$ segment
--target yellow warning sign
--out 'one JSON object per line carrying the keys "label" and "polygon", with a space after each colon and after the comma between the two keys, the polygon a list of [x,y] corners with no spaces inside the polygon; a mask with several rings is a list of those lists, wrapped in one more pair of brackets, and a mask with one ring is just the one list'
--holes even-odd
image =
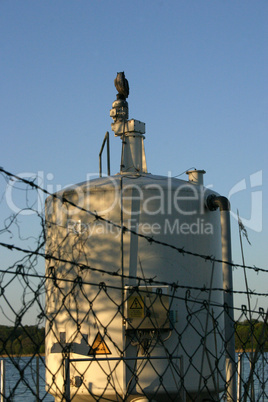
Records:
{"label": "yellow warning sign", "polygon": [[131,296],[128,301],[128,317],[130,318],[134,318],[138,317],[139,318],[143,318],[144,316],[144,304],[143,300],[140,296],[134,295],[136,296]]}
{"label": "yellow warning sign", "polygon": [[98,332],[92,345],[90,349],[88,354],[90,355],[101,354],[111,354],[111,352],[108,347],[101,334]]}

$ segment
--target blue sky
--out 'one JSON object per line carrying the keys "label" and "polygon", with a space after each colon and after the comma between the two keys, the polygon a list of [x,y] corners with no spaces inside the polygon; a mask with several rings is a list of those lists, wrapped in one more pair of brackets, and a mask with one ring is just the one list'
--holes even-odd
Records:
{"label": "blue sky", "polygon": [[[98,171],[98,155],[105,132],[110,129],[111,119],[108,113],[116,95],[113,81],[118,71],[124,71],[130,85],[129,107],[130,117],[146,122],[146,139],[145,143],[148,169],[151,173],[176,176],[193,167],[206,170],[205,183],[223,195],[231,196],[232,210],[248,221],[248,233],[252,246],[245,244],[245,263],[268,269],[267,259],[268,219],[265,204],[267,199],[268,59],[268,2],[264,0],[251,1],[241,0],[118,1],[92,0],[0,0],[0,85],[1,89],[0,110],[0,125],[2,141],[0,166],[16,174],[26,172],[44,175],[44,187],[54,188],[86,180],[86,174]],[[259,292],[268,292],[267,275],[249,273],[250,287]],[[119,171],[121,142],[112,136],[111,141],[112,175]],[[233,252],[234,262],[241,263],[239,248],[237,222],[232,217]],[[244,289],[242,272],[234,272],[236,289]],[[259,301],[259,305],[268,306],[266,299]],[[239,298],[238,304],[244,303],[245,299]]]}

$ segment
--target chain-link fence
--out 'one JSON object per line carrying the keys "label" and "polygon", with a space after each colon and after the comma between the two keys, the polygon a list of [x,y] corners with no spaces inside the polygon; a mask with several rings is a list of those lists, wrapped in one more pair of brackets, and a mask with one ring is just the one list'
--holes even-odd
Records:
{"label": "chain-link fence", "polygon": [[[90,236],[91,248],[88,248],[88,238],[81,229],[82,223],[70,214],[70,208],[81,208],[63,195],[59,198],[37,185],[35,181],[18,178],[2,169],[2,176],[9,184],[12,179],[13,202],[17,209],[11,217],[7,209],[1,232],[2,266],[0,270],[0,307],[1,311],[0,340],[1,370],[1,400],[87,401],[182,401],[221,400],[268,401],[268,338],[267,315],[264,309],[247,307],[235,308],[235,320],[223,297],[226,291],[236,294],[242,291],[223,289],[218,279],[222,260],[217,256],[205,255],[166,243],[161,239],[138,233],[124,225],[121,212],[121,220],[108,219],[89,209],[85,211],[94,224],[101,222],[118,229],[107,237],[102,224],[96,227],[102,237]],[[172,280],[170,276],[168,257],[161,262],[166,274],[164,281],[146,269],[148,259],[161,248],[167,248],[180,257],[178,268],[196,265],[196,277],[201,260],[208,279],[197,282],[193,276],[186,282]],[[232,319],[231,338],[235,337],[236,354],[230,357],[225,331],[226,323]],[[65,207],[72,219],[64,223],[54,214],[58,204]],[[235,369],[230,380],[235,383],[235,394],[231,393],[226,374],[230,368],[225,363],[229,361]],[[232,264],[238,269],[261,273],[266,277],[268,269]],[[38,204],[44,193],[49,196],[46,220]],[[246,290],[244,294],[258,296],[260,300],[268,295]],[[18,192],[23,192],[24,205],[19,205],[21,198],[15,198]],[[135,270],[127,269],[135,258]],[[142,252],[136,253],[137,241]]]}

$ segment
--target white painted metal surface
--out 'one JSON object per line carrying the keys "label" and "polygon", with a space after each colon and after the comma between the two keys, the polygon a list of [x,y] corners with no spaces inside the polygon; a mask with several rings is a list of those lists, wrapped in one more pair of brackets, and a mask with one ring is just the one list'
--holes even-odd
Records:
{"label": "white painted metal surface", "polygon": [[[79,362],[70,364],[70,379],[71,395],[75,392],[78,400],[85,397],[89,400],[89,394],[101,396],[105,389],[105,398],[112,400],[124,396],[132,376],[131,370],[142,371],[132,393],[134,399],[145,390],[147,395],[153,395],[159,388],[158,395],[162,399],[166,391],[159,384],[159,377],[163,375],[168,392],[175,395],[179,393],[181,384],[180,373],[168,365],[168,352],[174,355],[174,367],[179,367],[183,357],[185,375],[184,384],[188,391],[194,393],[198,391],[200,376],[208,379],[208,386],[212,391],[214,386],[209,361],[200,341],[203,335],[210,355],[218,358],[222,352],[223,342],[219,333],[224,331],[223,316],[217,318],[219,325],[215,340],[211,311],[217,316],[223,303],[221,292],[209,292],[209,288],[222,288],[222,266],[216,262],[213,271],[211,263],[195,256],[179,254],[176,250],[153,243],[149,244],[147,240],[127,231],[123,236],[123,260],[121,261],[121,242],[120,229],[121,223],[127,228],[165,243],[204,255],[211,255],[221,259],[221,232],[219,211],[208,212],[203,204],[207,194],[204,187],[181,180],[147,174],[129,173],[94,180],[64,190],[64,198],[87,210],[94,211],[106,220],[96,220],[94,216],[56,199],[48,198],[46,211],[48,224],[47,243],[47,252],[71,262],[48,261],[46,274],[52,277],[47,282],[47,330],[46,345],[47,383],[51,385],[50,391],[55,397],[65,390],[62,363],[63,355],[59,342],[65,337],[66,345],[72,344],[70,358],[88,357],[93,359],[89,362]],[[150,354],[153,363],[149,364],[127,330],[121,313],[124,305],[121,287],[140,285],[135,278],[144,276],[160,282],[173,283],[191,288],[189,295],[184,288],[178,288],[175,293],[176,298],[171,298],[174,330],[167,336],[166,330],[161,332],[161,341],[155,342]],[[89,354],[98,334],[102,336],[109,353],[96,357],[105,358],[100,363]],[[83,285],[83,293],[77,285],[73,290],[73,283],[78,276],[89,285]],[[120,276],[103,275],[103,271],[122,273],[131,278],[122,280]],[[94,271],[73,266],[72,261],[92,267]],[[83,385],[76,388],[76,378],[83,373]],[[219,369],[224,377],[224,360],[219,359]],[[126,365],[121,359],[122,355],[120,351],[124,351],[123,357],[133,359]],[[201,305],[208,301],[213,307],[208,306],[209,313]],[[53,275],[68,281],[53,280]],[[183,333],[182,340],[178,343],[178,335]],[[110,383],[107,383],[107,372],[110,376]],[[104,221],[115,222],[115,226]],[[191,325],[187,322],[191,314]],[[204,293],[199,288],[208,289]]]}
{"label": "white painted metal surface", "polygon": [[[223,289],[222,264],[208,261],[195,255],[211,256],[221,260],[221,227],[219,211],[209,211],[205,206],[205,201],[210,191],[203,186],[203,171],[189,171],[189,181],[148,174],[144,148],[145,124],[135,120],[128,120],[128,103],[119,93],[110,113],[114,121],[111,128],[122,140],[122,150],[120,174],[79,184],[48,198],[46,206],[47,234],[47,253],[52,257],[46,261],[47,287],[46,296],[47,314],[46,339],[46,378],[49,392],[59,400],[64,396],[67,401],[75,395],[75,400],[144,401],[186,400],[186,393],[199,395],[205,387],[211,395],[216,395],[223,387],[225,374],[224,343],[222,335],[224,331],[224,318],[222,313],[223,295],[215,289]],[[183,248],[193,254],[179,252],[178,248]],[[213,318],[217,316],[217,329]],[[151,279],[150,286],[144,280]]]}

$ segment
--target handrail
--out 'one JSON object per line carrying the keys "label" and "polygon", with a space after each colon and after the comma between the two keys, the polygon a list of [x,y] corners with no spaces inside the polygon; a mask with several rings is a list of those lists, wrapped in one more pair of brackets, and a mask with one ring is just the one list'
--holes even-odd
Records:
{"label": "handrail", "polygon": [[107,173],[109,177],[110,175],[110,154],[109,137],[109,132],[107,131],[104,138],[101,149],[99,155],[99,176],[102,177],[102,153],[106,142],[107,140]]}
{"label": "handrail", "polygon": [[[70,387],[71,383],[70,378],[70,365],[72,362],[105,361],[119,361],[142,360],[163,360],[161,359],[167,360],[180,359],[180,375],[182,379],[184,375],[183,364],[183,359],[182,355],[176,356],[168,355],[170,356],[143,356],[127,357],[123,356],[117,357],[107,357],[99,358],[94,355],[90,358],[91,357],[83,358],[70,358],[68,354],[67,356],[63,357],[64,373],[64,402],[71,402],[71,392]],[[181,402],[185,402],[185,394],[183,386],[180,391],[181,393]]]}

